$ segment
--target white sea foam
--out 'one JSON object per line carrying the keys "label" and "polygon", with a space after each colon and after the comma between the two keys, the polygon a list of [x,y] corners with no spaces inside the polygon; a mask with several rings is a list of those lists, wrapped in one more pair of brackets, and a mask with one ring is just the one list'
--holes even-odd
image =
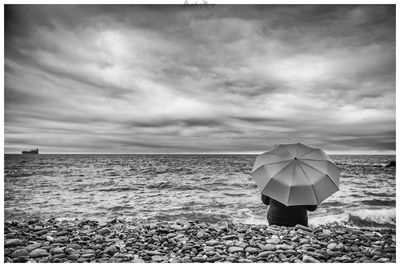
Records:
{"label": "white sea foam", "polygon": [[385,226],[395,226],[396,222],[396,212],[395,208],[389,208],[387,209],[362,209],[351,211],[347,213],[337,214],[333,214],[322,216],[314,217],[309,220],[309,225],[314,227],[324,225],[336,223],[341,224],[348,224],[356,226],[370,226],[374,227]]}

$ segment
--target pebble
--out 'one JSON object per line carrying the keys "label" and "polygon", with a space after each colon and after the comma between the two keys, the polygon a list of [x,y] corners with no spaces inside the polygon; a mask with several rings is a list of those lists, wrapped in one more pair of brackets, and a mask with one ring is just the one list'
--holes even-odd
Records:
{"label": "pebble", "polygon": [[11,258],[16,258],[23,257],[28,255],[28,251],[25,249],[19,249],[15,250],[11,255]]}
{"label": "pebble", "polygon": [[34,250],[29,253],[29,257],[34,258],[42,257],[45,256],[49,256],[49,253],[44,249],[39,248]]}
{"label": "pebble", "polygon": [[237,239],[237,235],[228,235],[226,236],[221,237],[225,240],[236,239]]}
{"label": "pebble", "polygon": [[161,262],[163,259],[161,256],[157,255],[153,256],[152,255],[151,259],[156,262]]}
{"label": "pebble", "polygon": [[174,224],[170,226],[170,228],[177,231],[181,231],[183,228],[180,226],[176,224]]}
{"label": "pebble", "polygon": [[263,251],[272,251],[276,250],[276,245],[272,244],[268,244],[264,245],[263,244],[259,244],[260,249]]}
{"label": "pebble", "polygon": [[227,250],[231,253],[239,252],[243,252],[245,250],[241,247],[233,247],[235,246],[231,247]]}
{"label": "pebble", "polygon": [[59,247],[54,248],[50,249],[50,253],[53,254],[60,254],[64,253],[64,250]]}
{"label": "pebble", "polygon": [[247,252],[251,254],[255,254],[259,253],[259,249],[254,247],[247,247],[245,250],[245,252]]}
{"label": "pebble", "polygon": [[279,250],[293,250],[294,248],[293,246],[282,244],[283,245],[278,244],[277,246],[276,244],[276,249]]}
{"label": "pebble", "polygon": [[4,222],[4,262],[58,263],[97,262],[133,262],[137,263],[158,262],[186,263],[193,262],[230,262],[234,263],[299,262],[344,262],[375,263],[396,262],[395,229],[385,228],[371,230],[367,228],[354,229],[336,225],[313,228],[298,225],[293,227],[252,225],[219,222],[215,224],[194,222],[152,222],[143,224],[117,219],[106,223],[99,223],[87,220],[75,221],[61,221],[55,220],[22,222]]}
{"label": "pebble", "polygon": [[261,252],[256,256],[260,258],[267,257],[270,255],[275,255],[275,252],[271,251],[265,251]]}
{"label": "pebble", "polygon": [[308,227],[298,224],[296,226],[295,224],[294,230],[296,230],[300,229],[304,231],[311,232],[312,232],[312,229]]}
{"label": "pebble", "polygon": [[206,245],[210,246],[214,246],[218,244],[220,242],[216,240],[208,240],[207,242],[206,240]]}
{"label": "pebble", "polygon": [[101,229],[98,231],[99,234],[105,236],[105,235],[109,235],[111,232],[111,230],[109,228],[105,227]]}
{"label": "pebble", "polygon": [[11,240],[7,240],[4,245],[6,247],[11,247],[18,246],[22,244],[22,241],[19,239],[9,239]]}
{"label": "pebble", "polygon": [[190,260],[193,262],[207,262],[207,259],[206,258],[198,257],[194,257]]}
{"label": "pebble", "polygon": [[306,263],[318,263],[321,262],[316,259],[310,256],[304,255],[302,259],[303,262]]}
{"label": "pebble", "polygon": [[335,249],[337,245],[336,243],[329,243],[327,247],[327,249],[332,250],[332,251],[335,250]]}
{"label": "pebble", "polygon": [[29,253],[30,252],[35,249],[39,248],[43,245],[40,243],[38,243],[36,242],[32,244],[27,246],[26,249]]}

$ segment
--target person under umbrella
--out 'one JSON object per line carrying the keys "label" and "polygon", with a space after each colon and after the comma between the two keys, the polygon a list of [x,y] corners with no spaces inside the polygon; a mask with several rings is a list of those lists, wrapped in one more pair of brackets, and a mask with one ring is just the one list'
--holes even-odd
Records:
{"label": "person under umbrella", "polygon": [[339,184],[340,170],[322,150],[309,147],[299,143],[295,144],[288,144],[275,146],[272,150],[264,153],[257,157],[253,167],[252,176],[256,182],[257,186],[261,192],[261,198],[263,203],[270,206],[268,211],[267,218],[270,225],[294,226],[297,224],[308,226],[307,210],[311,211],[315,210],[320,203],[335,192],[339,190]]}

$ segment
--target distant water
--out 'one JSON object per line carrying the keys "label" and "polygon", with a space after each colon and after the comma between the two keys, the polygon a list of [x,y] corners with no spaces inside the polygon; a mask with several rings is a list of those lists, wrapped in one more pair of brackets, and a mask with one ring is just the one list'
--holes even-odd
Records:
{"label": "distant water", "polygon": [[[136,220],[196,220],[208,222],[229,221],[245,223],[266,224],[267,207],[260,201],[260,194],[250,174],[256,155],[5,155],[5,220],[31,217],[52,218],[85,218],[103,221],[118,217]],[[309,213],[309,225],[317,225],[335,222],[363,226],[382,226],[395,227],[395,167],[383,167],[395,159],[395,156],[330,156],[341,170],[340,190],[323,202],[315,212]]]}

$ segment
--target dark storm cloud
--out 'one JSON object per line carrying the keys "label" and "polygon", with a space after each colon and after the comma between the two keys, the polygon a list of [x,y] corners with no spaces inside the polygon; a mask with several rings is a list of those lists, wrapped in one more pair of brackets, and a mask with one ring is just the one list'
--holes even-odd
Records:
{"label": "dark storm cloud", "polygon": [[243,5],[235,6],[223,5],[197,9],[188,8],[181,5],[170,6],[66,5],[5,5],[5,152],[17,152],[29,146],[39,146],[48,152],[110,152],[114,153],[155,152],[249,152],[266,150],[276,143],[301,142],[335,152],[357,151],[372,152],[393,152],[395,148],[395,5]]}

